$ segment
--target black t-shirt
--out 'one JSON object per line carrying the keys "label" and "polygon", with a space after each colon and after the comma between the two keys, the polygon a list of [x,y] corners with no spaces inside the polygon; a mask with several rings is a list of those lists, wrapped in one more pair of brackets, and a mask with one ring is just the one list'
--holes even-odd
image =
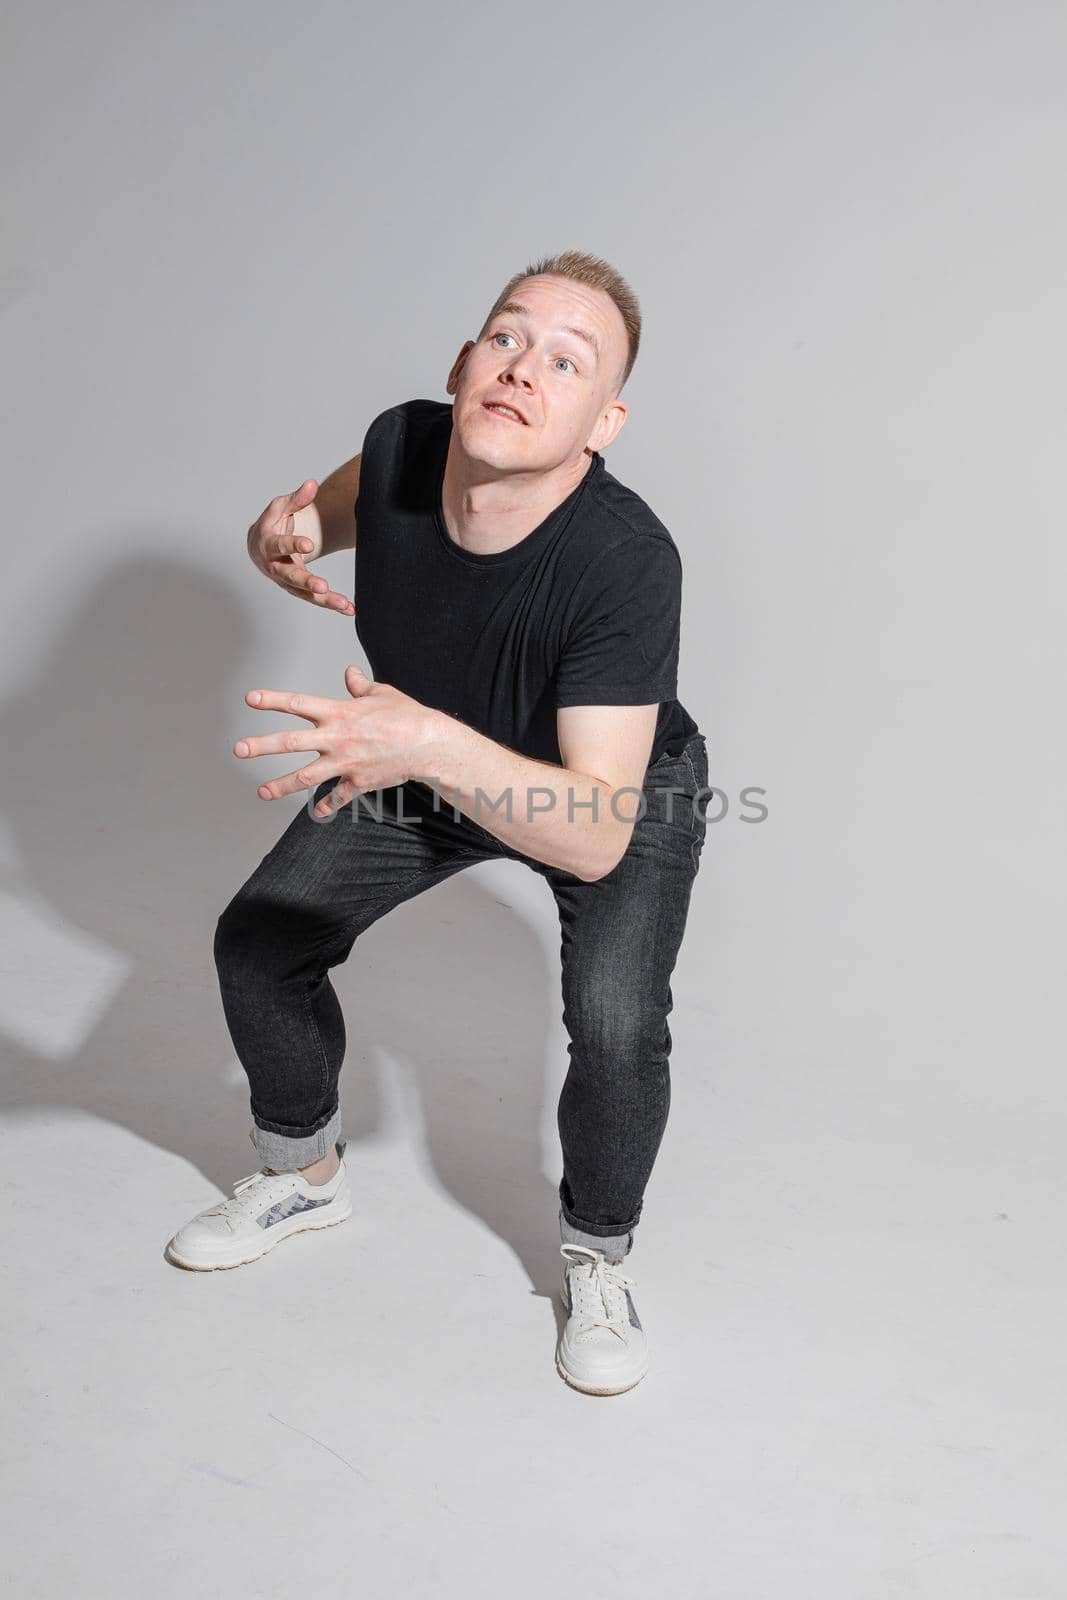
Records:
{"label": "black t-shirt", "polygon": [[639,496],[611,476],[597,451],[580,484],[532,531],[508,550],[479,554],[463,550],[449,535],[441,509],[441,491],[452,426],[452,404],[416,398],[389,408],[371,422],[363,443],[358,497],[355,577],[356,631],[374,678],[455,717],[511,750],[555,765],[563,764],[556,733],[556,707],[575,705],[636,705],[661,703],[650,763],[666,750],[675,755],[698,727],[676,697],[682,577],[680,556],[668,531]]}

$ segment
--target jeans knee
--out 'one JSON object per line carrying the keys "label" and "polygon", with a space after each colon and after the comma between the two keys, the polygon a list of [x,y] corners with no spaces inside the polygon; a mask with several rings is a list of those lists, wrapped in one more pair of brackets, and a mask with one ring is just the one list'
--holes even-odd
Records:
{"label": "jeans knee", "polygon": [[224,979],[227,973],[233,969],[239,960],[247,959],[247,933],[234,911],[234,901],[217,918],[213,940],[213,959],[219,977]]}
{"label": "jeans knee", "polygon": [[275,973],[286,946],[286,941],[279,937],[280,930],[267,916],[256,914],[255,908],[244,902],[238,894],[218,917],[213,938],[213,958],[220,980],[224,983],[231,978],[238,981],[245,980],[249,971]]}
{"label": "jeans knee", "polygon": [[354,939],[354,931],[329,908],[241,890],[217,918],[213,944],[214,961],[221,982],[243,984],[317,978],[347,957]]}
{"label": "jeans knee", "polygon": [[665,1013],[661,1007],[631,1003],[602,994],[572,1002],[565,1008],[564,1019],[572,1045],[572,1054],[602,1070],[623,1066],[669,1053],[670,1045]]}

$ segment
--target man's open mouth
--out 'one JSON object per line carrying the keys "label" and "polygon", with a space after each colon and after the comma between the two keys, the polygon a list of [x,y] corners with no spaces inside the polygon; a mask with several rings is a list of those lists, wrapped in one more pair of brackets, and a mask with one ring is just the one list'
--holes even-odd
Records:
{"label": "man's open mouth", "polygon": [[500,402],[483,402],[483,409],[502,416],[526,426],[526,419],[512,407]]}

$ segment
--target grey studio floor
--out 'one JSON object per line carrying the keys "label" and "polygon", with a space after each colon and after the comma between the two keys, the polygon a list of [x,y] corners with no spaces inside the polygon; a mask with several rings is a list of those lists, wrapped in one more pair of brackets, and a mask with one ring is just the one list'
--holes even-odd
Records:
{"label": "grey studio floor", "polygon": [[[653,1355],[650,1375],[630,1393],[604,1400],[572,1392],[553,1368],[560,1317],[554,1108],[565,1065],[553,918],[544,884],[515,863],[481,864],[381,921],[336,976],[350,1031],[343,1091],[356,1212],[342,1227],[289,1240],[257,1264],[216,1274],[177,1271],[161,1253],[175,1226],[253,1168],[244,1083],[221,1021],[207,946],[213,868],[160,916],[148,860],[113,911],[138,933],[121,970],[73,923],[24,925],[23,948],[44,940],[67,974],[29,964],[6,1009],[22,1031],[2,1139],[7,1242],[5,1572],[19,1597],[543,1594],[830,1597],[1052,1596],[1059,1559],[1062,1435],[1048,1391],[1062,1368],[1042,1260],[1055,1176],[1018,1121],[959,1097],[865,1015],[840,1014],[821,1055],[790,1041],[789,994],[747,1000],[731,951],[759,942],[761,907],[750,903],[727,937],[717,918],[737,889],[710,833],[675,983],[673,1109],[630,1264]],[[858,1041],[894,1072],[857,1070]]]}

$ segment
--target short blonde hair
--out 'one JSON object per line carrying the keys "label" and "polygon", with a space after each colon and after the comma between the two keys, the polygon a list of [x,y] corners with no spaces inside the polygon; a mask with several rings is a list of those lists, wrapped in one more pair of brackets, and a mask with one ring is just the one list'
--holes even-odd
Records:
{"label": "short blonde hair", "polygon": [[479,333],[480,339],[499,310],[512,296],[520,284],[529,278],[544,275],[560,276],[601,290],[609,295],[620,312],[627,333],[628,353],[615,393],[620,392],[631,372],[637,356],[641,331],[641,314],[638,299],[630,287],[617,271],[601,258],[576,250],[567,250],[552,256],[539,259],[511,278],[498,296]]}

